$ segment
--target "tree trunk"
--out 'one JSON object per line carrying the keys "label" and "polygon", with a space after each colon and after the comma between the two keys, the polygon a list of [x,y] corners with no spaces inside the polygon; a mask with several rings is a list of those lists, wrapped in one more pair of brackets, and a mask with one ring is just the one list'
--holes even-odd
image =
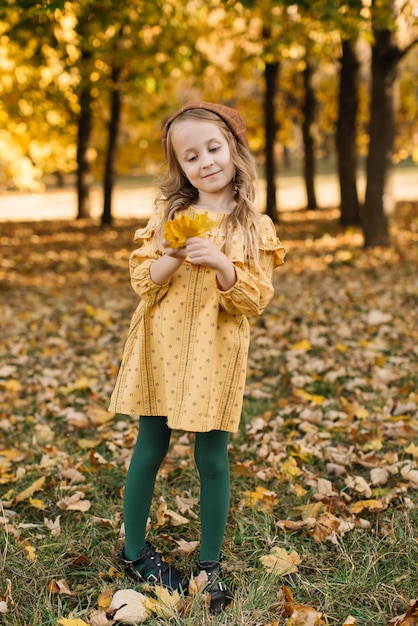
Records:
{"label": "tree trunk", "polygon": [[121,109],[121,93],[119,83],[121,69],[117,67],[112,69],[112,85],[111,108],[111,114],[108,131],[108,142],[105,167],[104,188],[104,203],[101,221],[102,225],[112,225],[112,195],[115,178],[115,167],[117,148],[117,140],[119,128]]}
{"label": "tree trunk", "polygon": [[302,132],[304,147],[304,176],[307,198],[307,209],[318,209],[317,205],[314,182],[315,171],[314,142],[313,130],[314,130],[315,113],[316,105],[314,92],[312,84],[313,72],[312,67],[307,59],[306,66],[303,73],[305,93],[305,98],[302,107],[303,118],[302,127]]}
{"label": "tree trunk", "polygon": [[266,213],[275,223],[279,222],[278,218],[276,184],[275,141],[277,126],[275,115],[275,97],[277,77],[279,69],[279,62],[266,63],[265,68],[265,76],[266,90],[264,106],[265,138],[265,156],[266,160],[265,164],[266,186]]}
{"label": "tree trunk", "polygon": [[389,244],[388,221],[384,204],[392,161],[395,117],[394,94],[394,87],[400,56],[399,50],[393,43],[393,32],[388,29],[374,29],[375,40],[372,49],[372,79],[370,113],[370,138],[367,162],[367,181],[363,222],[363,228],[365,239],[365,246],[385,246]]}
{"label": "tree trunk", "polygon": [[80,107],[80,114],[78,122],[77,165],[77,173],[78,219],[90,217],[90,199],[89,195],[90,187],[90,167],[88,157],[88,150],[92,123],[90,86],[86,86],[81,92],[79,101]]}
{"label": "tree trunk", "polygon": [[338,161],[338,166],[341,202],[341,210],[340,221],[342,225],[360,224],[360,207],[357,188],[357,157],[356,134],[356,125],[358,109],[358,81],[360,64],[357,58],[354,41],[344,40],[342,44],[342,51],[340,75],[339,104],[336,139],[336,146]]}

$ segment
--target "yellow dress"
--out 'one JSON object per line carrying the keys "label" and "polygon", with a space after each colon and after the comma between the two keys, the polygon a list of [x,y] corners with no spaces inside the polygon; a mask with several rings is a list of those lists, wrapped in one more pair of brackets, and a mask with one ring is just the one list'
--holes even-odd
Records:
{"label": "yellow dress", "polygon": [[[215,279],[216,270],[202,265],[194,265],[186,260],[166,284],[158,285],[150,279],[150,266],[159,255],[150,244],[160,218],[155,212],[146,227],[135,232],[135,241],[142,241],[142,246],[133,252],[130,259],[130,271],[132,287],[141,299],[132,319],[120,369],[108,410],[123,414],[155,416],[166,416],[169,428],[195,432],[206,432],[214,429],[232,432],[238,431],[244,393],[250,332],[247,316],[260,315],[273,296],[272,277],[274,268],[283,263],[284,249],[277,237],[273,223],[268,216],[261,215],[259,227],[259,259],[257,263],[244,262],[243,245],[239,234],[234,234],[230,251],[227,255],[235,267],[237,278],[235,285],[227,291],[220,291]],[[207,235],[219,248],[225,239],[222,224],[227,215],[210,211],[206,211],[215,224]],[[199,210],[191,207],[184,212],[194,214]]]}

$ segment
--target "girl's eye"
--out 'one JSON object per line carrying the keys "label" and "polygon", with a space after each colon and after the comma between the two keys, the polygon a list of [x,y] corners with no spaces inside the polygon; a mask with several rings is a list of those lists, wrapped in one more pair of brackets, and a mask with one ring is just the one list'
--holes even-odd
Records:
{"label": "girl's eye", "polygon": [[189,161],[187,162],[191,162],[195,160],[196,160],[197,157],[196,156],[192,156],[187,159]]}
{"label": "girl's eye", "polygon": [[213,146],[215,147],[211,147],[209,150],[209,152],[216,152],[219,148],[219,146]]}

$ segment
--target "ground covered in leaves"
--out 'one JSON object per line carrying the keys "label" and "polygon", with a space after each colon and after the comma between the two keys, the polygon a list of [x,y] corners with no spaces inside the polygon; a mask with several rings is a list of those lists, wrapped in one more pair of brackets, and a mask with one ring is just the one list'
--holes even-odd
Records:
{"label": "ground covered in leaves", "polygon": [[[364,250],[359,230],[339,228],[337,211],[285,213],[278,231],[288,252],[285,266],[276,272],[276,296],[264,315],[252,322],[252,342],[244,412],[240,431],[231,441],[232,503],[224,550],[225,576],[235,600],[221,616],[210,616],[197,580],[188,598],[166,596],[161,589],[139,589],[122,573],[117,559],[122,540],[121,518],[123,481],[136,435],[136,420],[106,412],[135,300],[129,284],[127,264],[137,223],[125,222],[105,230],[83,221],[1,224],[0,499],[0,622],[10,625],[104,626],[121,623],[252,626],[378,625],[411,626],[418,624],[417,546],[418,442],[418,207],[406,203],[399,205],[391,228],[392,248]],[[199,539],[197,478],[192,455],[193,437],[175,436],[172,448],[159,476],[149,530],[151,541],[169,558],[191,573]]]}

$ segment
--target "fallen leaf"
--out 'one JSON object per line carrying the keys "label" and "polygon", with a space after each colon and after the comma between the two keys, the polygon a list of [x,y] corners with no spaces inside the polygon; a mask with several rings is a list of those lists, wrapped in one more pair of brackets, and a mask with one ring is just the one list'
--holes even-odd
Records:
{"label": "fallen leaf", "polygon": [[295,572],[299,569],[297,566],[301,563],[301,559],[295,550],[291,550],[288,554],[283,548],[273,547],[268,555],[260,556],[260,561],[268,571],[278,576],[284,576]]}
{"label": "fallen leaf", "polygon": [[84,512],[88,511],[90,509],[91,505],[90,501],[86,500],[83,500],[85,494],[81,492],[75,492],[72,496],[68,496],[61,499],[57,502],[57,506],[63,510],[81,511]]}
{"label": "fallen leaf", "polygon": [[349,508],[350,512],[357,515],[365,510],[372,512],[380,512],[386,509],[387,507],[382,501],[375,499],[370,499],[368,500],[363,500],[350,504]]}
{"label": "fallen leaf", "polygon": [[157,526],[162,526],[166,524],[169,524],[174,526],[178,526],[189,523],[189,519],[169,509],[163,497],[160,497],[160,504],[156,513],[157,521]]}
{"label": "fallen leaf", "polygon": [[29,499],[29,504],[35,508],[43,511],[47,510],[47,507],[43,501],[39,499],[35,499],[31,497]]}
{"label": "fallen leaf", "polygon": [[61,579],[57,581],[52,579],[47,585],[47,589],[49,593],[54,594],[70,595],[70,596],[74,595],[65,580]]}
{"label": "fallen leaf", "polygon": [[388,470],[385,468],[373,468],[370,473],[371,478],[371,482],[374,486],[378,485],[382,485],[386,484],[388,480],[390,475]]}
{"label": "fallen leaf", "polygon": [[312,345],[310,341],[308,340],[303,340],[296,343],[291,346],[291,350],[298,351],[308,351],[312,350]]}
{"label": "fallen leaf", "polygon": [[257,486],[255,491],[244,491],[244,497],[246,495],[245,506],[252,508],[261,509],[265,509],[271,511],[278,502],[278,498],[276,493],[261,486]]}
{"label": "fallen leaf", "polygon": [[207,586],[208,582],[208,577],[206,571],[201,571],[198,576],[195,577],[194,575],[191,576],[189,582],[189,590],[188,588],[189,596],[192,598],[196,597],[198,594],[200,592]]}
{"label": "fallen leaf", "polygon": [[36,492],[42,489],[44,485],[46,480],[46,476],[42,476],[36,480],[26,489],[18,494],[14,499],[17,502],[22,502],[28,499]]}
{"label": "fallen leaf", "polygon": [[407,464],[409,465],[404,466],[401,471],[401,475],[405,480],[409,481],[413,489],[418,489],[418,469],[413,469],[411,464]]}
{"label": "fallen leaf", "polygon": [[114,621],[108,619],[105,610],[96,610],[89,614],[88,618],[89,620],[89,626],[112,626],[114,623]]}
{"label": "fallen leaf", "polygon": [[100,594],[98,598],[98,607],[102,609],[106,609],[110,606],[112,599],[113,595],[111,590],[107,588],[103,590]]}
{"label": "fallen leaf", "polygon": [[32,562],[35,562],[37,559],[36,549],[34,546],[30,545],[26,545],[24,548],[26,553],[27,559]]}
{"label": "fallen leaf", "polygon": [[182,603],[182,599],[178,591],[171,592],[166,588],[156,584],[153,589],[156,598],[148,597],[145,603],[146,608],[159,617],[169,619],[174,617],[178,614],[178,610]]}
{"label": "fallen leaf", "polygon": [[319,612],[312,608],[308,606],[300,605],[294,605],[293,610],[291,616],[287,622],[287,626],[318,626],[321,622],[322,613]]}
{"label": "fallen leaf", "polygon": [[415,458],[418,458],[418,445],[413,443],[410,443],[405,449],[405,453],[411,455]]}
{"label": "fallen leaf", "polygon": [[362,476],[349,476],[345,479],[345,483],[348,488],[353,490],[358,493],[362,494],[369,498],[372,496],[372,491],[369,485],[366,481]]}
{"label": "fallen leaf", "polygon": [[177,546],[173,552],[173,554],[188,555],[192,553],[197,549],[200,544],[200,541],[188,541],[181,539],[176,540]]}
{"label": "fallen leaf", "polygon": [[121,622],[131,624],[143,623],[150,617],[151,613],[146,605],[148,598],[143,594],[131,589],[125,590],[117,590],[113,598],[108,610],[112,614],[112,619],[116,622]]}
{"label": "fallen leaf", "polygon": [[44,523],[53,536],[59,536],[61,531],[60,522],[61,517],[59,514],[54,521],[47,519],[49,518],[44,518]]}

